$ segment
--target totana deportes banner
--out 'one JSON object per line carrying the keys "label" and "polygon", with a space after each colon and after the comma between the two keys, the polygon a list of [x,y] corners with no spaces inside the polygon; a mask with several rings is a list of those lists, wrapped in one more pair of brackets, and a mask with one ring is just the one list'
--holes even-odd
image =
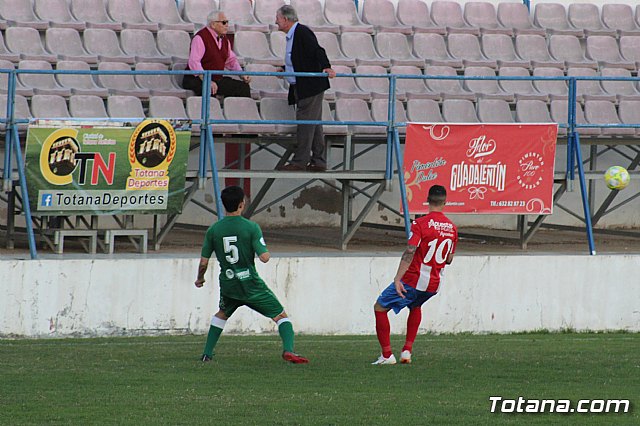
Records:
{"label": "totana deportes banner", "polygon": [[444,185],[448,192],[446,212],[455,213],[548,214],[552,214],[554,169],[557,128],[557,124],[440,124],[408,123],[404,158],[404,174],[409,210],[411,214],[428,212],[427,196],[429,188],[434,184]]}
{"label": "totana deportes banner", "polygon": [[29,125],[26,147],[26,161],[27,183],[32,213],[51,215],[155,213],[181,213],[183,201],[187,160],[191,133],[191,120],[162,120],[151,119],[138,122],[34,120]]}

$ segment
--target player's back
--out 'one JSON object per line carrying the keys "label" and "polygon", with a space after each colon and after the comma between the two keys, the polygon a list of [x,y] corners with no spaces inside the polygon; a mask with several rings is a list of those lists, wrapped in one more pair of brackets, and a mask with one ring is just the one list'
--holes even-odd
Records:
{"label": "player's back", "polygon": [[458,239],[457,228],[454,223],[441,212],[430,212],[430,213],[414,221],[411,228],[412,236],[408,242],[419,242],[411,264],[403,279],[408,284],[414,286],[419,290],[434,292],[438,290],[441,279],[441,273],[447,261],[448,255],[454,253]]}

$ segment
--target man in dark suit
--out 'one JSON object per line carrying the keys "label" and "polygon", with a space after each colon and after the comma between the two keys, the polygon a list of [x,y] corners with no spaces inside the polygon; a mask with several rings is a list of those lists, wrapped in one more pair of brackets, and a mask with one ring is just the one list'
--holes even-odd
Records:
{"label": "man in dark suit", "polygon": [[[335,72],[332,68],[325,51],[319,44],[313,31],[305,25],[299,24],[297,14],[294,8],[288,5],[284,5],[277,10],[276,21],[279,30],[286,33],[285,72],[310,72],[317,73],[324,72],[331,78],[335,77]],[[292,171],[327,171],[326,149],[322,125],[305,125],[299,124],[297,131],[297,145],[294,152],[294,156],[290,163],[280,167],[279,170]],[[289,104],[296,104],[296,120],[321,120],[324,91],[330,87],[328,77],[285,77],[290,84],[289,93]]]}

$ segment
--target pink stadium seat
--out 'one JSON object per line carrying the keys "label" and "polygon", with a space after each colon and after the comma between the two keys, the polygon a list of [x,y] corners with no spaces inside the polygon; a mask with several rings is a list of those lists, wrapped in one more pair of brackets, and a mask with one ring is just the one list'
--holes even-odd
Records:
{"label": "pink stadium seat", "polygon": [[546,32],[544,29],[534,25],[531,19],[529,11],[527,7],[524,3],[520,2],[509,3],[505,2],[499,2],[497,10],[497,19],[500,24],[505,27],[514,29],[514,34],[517,35],[524,34],[546,36]]}
{"label": "pink stadium seat", "polygon": [[477,123],[479,122],[474,105],[474,103],[469,100],[459,99],[445,99],[442,104],[442,115],[445,122],[456,123]]}
{"label": "pink stadium seat", "polygon": [[116,31],[122,30],[122,24],[111,19],[107,13],[104,1],[102,0],[70,0],[70,9],[73,16],[78,20],[86,22],[87,28],[97,28],[110,29]]}
{"label": "pink stadium seat", "polygon": [[105,107],[103,99],[97,96],[91,95],[74,95],[69,98],[69,110],[72,117],[85,118],[104,118],[108,117]]}
{"label": "pink stadium seat", "polygon": [[139,0],[108,0],[107,8],[109,16],[115,21],[122,23],[123,28],[128,29],[133,29],[146,30],[154,32],[158,31],[159,27],[158,23],[150,21],[144,16],[141,5]]}
{"label": "pink stadium seat", "polygon": [[444,27],[436,26],[433,22],[431,18],[427,4],[420,0],[399,0],[397,6],[397,16],[398,20],[401,24],[411,26],[414,34],[419,33],[432,33],[446,35],[446,30]]}
{"label": "pink stadium seat", "polygon": [[38,30],[46,30],[49,26],[49,22],[39,19],[34,13],[31,0],[0,0],[0,14],[6,21],[7,27],[26,27]]}
{"label": "pink stadium seat", "polygon": [[436,25],[445,27],[449,35],[459,33],[478,35],[480,34],[479,29],[471,26],[465,22],[461,5],[457,2],[445,0],[431,2],[431,18]]}
{"label": "pink stadium seat", "polygon": [[539,3],[535,5],[534,21],[539,27],[547,29],[550,34],[571,35],[578,37],[584,37],[584,31],[581,29],[577,29],[570,24],[567,17],[567,12],[563,4],[555,3]]}
{"label": "pink stadium seat", "polygon": [[290,4],[293,6],[298,14],[299,20],[309,27],[315,32],[328,32],[336,34],[340,34],[340,29],[339,25],[329,23],[325,17],[323,12],[322,5],[319,0],[291,0]]}
{"label": "pink stadium seat", "polygon": [[605,27],[600,17],[600,12],[598,6],[594,4],[584,3],[570,3],[568,9],[568,21],[575,28],[583,30],[586,36],[595,35],[601,35],[616,36],[617,34],[616,30]]}
{"label": "pink stadium seat", "polygon": [[435,100],[421,99],[410,99],[407,103],[407,119],[412,122],[435,123],[440,123],[444,121],[440,109],[439,104]]}
{"label": "pink stadium seat", "polygon": [[325,0],[324,13],[330,24],[339,25],[341,33],[348,32],[363,32],[371,34],[375,31],[372,25],[364,24],[360,19],[356,10],[354,1],[350,0]]}
{"label": "pink stadium seat", "polygon": [[497,19],[497,15],[495,6],[492,3],[484,1],[478,1],[474,2],[466,2],[464,8],[464,20],[473,27],[479,28],[482,34],[501,34],[513,37],[514,33],[513,28],[503,26]]}
{"label": "pink stadium seat", "polygon": [[70,28],[79,31],[83,31],[86,27],[86,23],[75,19],[71,14],[68,4],[66,0],[34,0],[34,10],[39,19],[49,22],[49,26],[55,28]]}
{"label": "pink stadium seat", "polygon": [[190,32],[193,32],[195,28],[193,23],[184,21],[180,16],[177,9],[177,3],[173,0],[155,0],[151,1],[145,1],[143,9],[144,14],[150,22],[158,23],[160,29],[171,30],[178,30]]}
{"label": "pink stadium seat", "polygon": [[397,20],[394,5],[388,0],[368,0],[363,4],[362,13],[363,22],[367,24],[373,25],[376,32],[393,33],[400,33],[406,35],[412,35],[412,27],[402,24]]}

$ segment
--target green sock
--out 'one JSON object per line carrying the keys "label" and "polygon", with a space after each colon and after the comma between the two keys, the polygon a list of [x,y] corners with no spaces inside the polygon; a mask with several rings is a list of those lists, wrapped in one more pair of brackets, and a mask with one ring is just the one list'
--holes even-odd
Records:
{"label": "green sock", "polygon": [[213,356],[213,350],[223,330],[224,329],[211,325],[208,334],[204,350],[204,354],[209,356]]}
{"label": "green sock", "polygon": [[293,327],[290,321],[286,320],[281,322],[278,326],[278,331],[283,343],[283,350],[286,352],[294,352],[294,332]]}

